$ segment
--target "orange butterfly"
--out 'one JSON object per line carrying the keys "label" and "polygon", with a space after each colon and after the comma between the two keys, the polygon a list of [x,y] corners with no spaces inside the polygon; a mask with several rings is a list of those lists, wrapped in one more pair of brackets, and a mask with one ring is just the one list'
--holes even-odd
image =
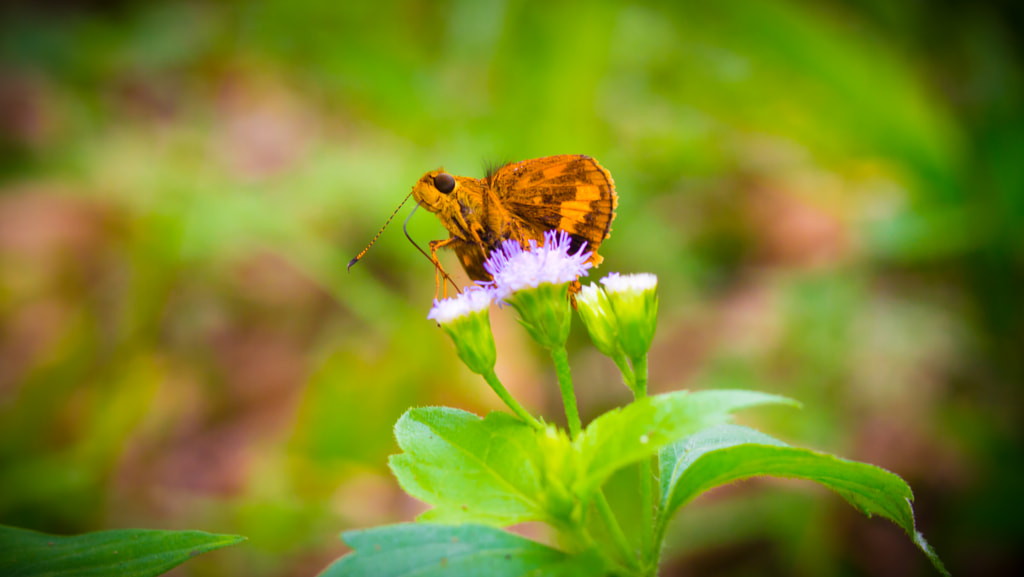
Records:
{"label": "orange butterfly", "polygon": [[[590,260],[596,267],[603,259],[597,252],[603,240],[609,236],[617,202],[612,175],[591,157],[583,155],[557,155],[507,164],[491,172],[483,179],[454,176],[441,169],[428,172],[421,177],[410,193],[420,206],[436,214],[450,233],[449,239],[430,241],[430,257],[438,274],[450,279],[437,258],[438,248],[453,248],[470,279],[481,281],[492,280],[482,265],[489,255],[505,240],[515,239],[525,246],[532,239],[543,245],[543,233],[549,230],[562,230],[569,234],[571,252],[575,252],[584,242],[592,253]],[[355,264],[368,250],[368,245],[348,266]]]}

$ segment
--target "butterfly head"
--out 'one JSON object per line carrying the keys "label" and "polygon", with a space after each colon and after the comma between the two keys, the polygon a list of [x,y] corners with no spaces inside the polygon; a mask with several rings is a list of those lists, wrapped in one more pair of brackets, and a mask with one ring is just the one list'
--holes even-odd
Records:
{"label": "butterfly head", "polygon": [[416,201],[423,207],[432,212],[438,212],[443,206],[451,201],[450,197],[459,187],[456,178],[442,169],[438,169],[424,174],[413,188],[412,194]]}

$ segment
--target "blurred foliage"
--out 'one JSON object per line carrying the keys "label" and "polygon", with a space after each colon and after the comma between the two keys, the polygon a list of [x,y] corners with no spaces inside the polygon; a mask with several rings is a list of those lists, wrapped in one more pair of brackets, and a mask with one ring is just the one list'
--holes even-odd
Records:
{"label": "blurred foliage", "polygon": [[[666,3],[413,1],[49,2],[7,3],[0,18],[0,522],[54,533],[121,527],[195,528],[250,536],[248,544],[194,560],[180,574],[312,575],[343,551],[338,531],[412,518],[422,506],[401,495],[385,468],[395,420],[410,405],[445,403],[481,413],[500,403],[458,363],[448,342],[425,318],[432,294],[432,268],[393,225],[352,273],[344,270],[422,173],[442,164],[455,174],[482,176],[484,163],[563,153],[593,154],[615,177],[621,203],[600,271],[652,271],[660,276],[662,316],[651,363],[655,389],[739,387],[783,393],[805,402],[803,415],[758,424],[780,438],[890,468],[915,487],[919,526],[956,574],[997,575],[1021,572],[1022,388],[1024,381],[1024,133],[1023,12],[1017,3],[892,3],[873,0]],[[864,521],[833,497],[748,482],[699,501],[674,536],[678,570],[706,575],[908,575],[928,572],[912,545],[882,522]],[[561,412],[553,375],[507,314],[494,314],[501,376],[516,395],[553,419]],[[608,361],[577,345],[573,359],[584,412],[590,417],[629,398]],[[445,233],[423,210],[408,223],[420,245]],[[611,498],[633,491],[629,475],[613,480]]]}
{"label": "blurred foliage", "polygon": [[199,531],[166,531],[135,529],[101,531],[69,536],[58,536],[0,525],[0,567],[9,577],[20,577],[36,575],[59,575],[96,576],[116,574],[137,577],[156,577],[203,553],[243,542],[245,537],[226,535],[217,535]]}

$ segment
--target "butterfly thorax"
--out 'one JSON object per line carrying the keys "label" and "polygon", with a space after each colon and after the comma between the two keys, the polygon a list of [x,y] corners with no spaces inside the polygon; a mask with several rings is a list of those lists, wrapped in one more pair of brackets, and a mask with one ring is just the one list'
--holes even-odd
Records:
{"label": "butterfly thorax", "polygon": [[505,210],[495,196],[489,189],[486,181],[468,177],[453,177],[455,183],[453,189],[446,193],[439,191],[433,177],[444,173],[441,169],[425,174],[413,189],[413,196],[422,207],[436,214],[452,236],[477,245],[483,249],[492,250],[498,246],[502,240],[510,238],[509,220]]}

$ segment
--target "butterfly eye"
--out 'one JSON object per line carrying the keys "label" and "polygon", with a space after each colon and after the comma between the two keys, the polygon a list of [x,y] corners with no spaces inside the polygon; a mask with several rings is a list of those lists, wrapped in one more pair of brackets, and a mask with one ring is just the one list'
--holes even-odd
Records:
{"label": "butterfly eye", "polygon": [[439,191],[446,194],[450,193],[454,188],[456,184],[454,178],[449,174],[445,173],[441,173],[433,177],[433,182],[435,187]]}

